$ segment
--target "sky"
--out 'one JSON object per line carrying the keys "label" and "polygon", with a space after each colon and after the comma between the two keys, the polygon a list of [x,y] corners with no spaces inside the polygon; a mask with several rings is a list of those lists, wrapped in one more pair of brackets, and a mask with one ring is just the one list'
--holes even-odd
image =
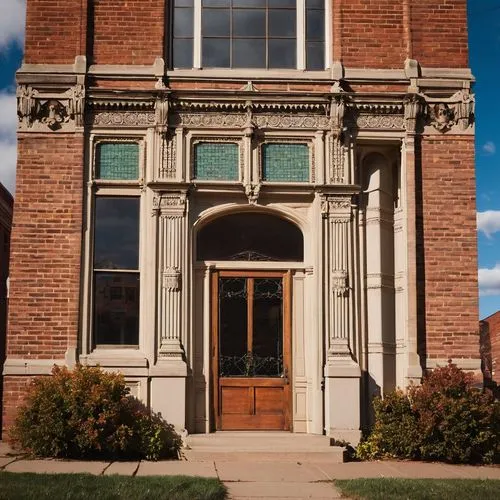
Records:
{"label": "sky", "polygon": [[[480,290],[480,319],[484,318],[500,309],[500,105],[499,87],[500,75],[500,0],[468,0],[469,25],[470,65],[477,82],[474,89],[476,96],[476,160],[478,243],[479,254],[478,271]],[[15,71],[21,66],[24,28],[25,0],[0,0],[0,182],[15,195],[15,171],[16,153],[15,132],[17,122],[15,92]]]}

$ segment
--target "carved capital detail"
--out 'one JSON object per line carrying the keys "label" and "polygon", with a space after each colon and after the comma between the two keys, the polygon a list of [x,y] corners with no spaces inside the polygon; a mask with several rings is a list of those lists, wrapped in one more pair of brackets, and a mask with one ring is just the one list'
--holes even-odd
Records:
{"label": "carved capital detail", "polygon": [[186,193],[178,192],[180,193],[166,193],[162,194],[159,203],[159,209],[161,217],[183,217],[186,211],[187,197]]}
{"label": "carved capital detail", "polygon": [[348,196],[341,197],[337,196],[323,196],[321,202],[321,210],[323,217],[335,222],[344,223],[350,222],[352,210],[352,199]]}
{"label": "carved capital detail", "polygon": [[176,267],[169,267],[163,271],[162,276],[162,287],[168,291],[172,291],[176,292],[180,291],[181,287],[181,274],[180,270]]}
{"label": "carved capital detail", "polygon": [[347,270],[341,269],[334,269],[331,273],[331,288],[333,293],[338,297],[342,297],[347,295],[349,289],[348,284],[348,275]]}
{"label": "carved capital detail", "polygon": [[408,94],[404,100],[404,118],[406,131],[409,133],[416,133],[419,119],[420,119],[424,111],[424,104],[421,97],[416,94]]}

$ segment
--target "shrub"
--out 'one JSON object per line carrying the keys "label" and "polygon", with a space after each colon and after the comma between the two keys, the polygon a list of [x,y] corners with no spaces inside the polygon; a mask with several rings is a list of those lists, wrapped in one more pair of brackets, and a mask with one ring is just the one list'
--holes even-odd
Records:
{"label": "shrub", "polygon": [[472,387],[472,375],[465,373],[450,362],[447,367],[435,369],[426,376],[420,386],[410,386],[406,393],[397,391],[374,401],[375,423],[372,431],[366,440],[359,445],[357,452],[358,458],[369,459],[384,457],[445,461],[455,463],[497,463],[500,458],[500,403],[496,401],[490,391],[483,392]]}
{"label": "shrub", "polygon": [[11,431],[12,442],[36,456],[47,457],[93,458],[137,458],[156,459],[176,456],[181,444],[181,439],[175,432],[173,427],[151,412],[141,403],[130,395],[122,375],[105,372],[98,367],[84,367],[78,364],[73,371],[55,366],[50,377],[41,377],[33,380],[24,405],[19,411]]}

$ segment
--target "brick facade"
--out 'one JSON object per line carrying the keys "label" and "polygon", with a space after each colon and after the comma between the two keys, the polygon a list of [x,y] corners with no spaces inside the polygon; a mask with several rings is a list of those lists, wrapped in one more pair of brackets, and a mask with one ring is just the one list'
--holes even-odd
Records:
{"label": "brick facade", "polygon": [[[423,370],[452,358],[466,369],[479,369],[472,73],[468,69],[466,0],[332,0],[327,3],[326,68],[309,72],[302,69],[172,69],[171,3],[163,0],[27,0],[25,61],[18,74],[20,118],[16,201],[11,250],[11,299],[8,324],[7,359],[4,368],[4,426],[8,426],[30,377],[47,375],[53,362],[71,364],[76,360],[120,370],[148,403],[181,427],[206,432],[213,417],[204,414],[210,395],[201,347],[209,341],[199,339],[210,312],[204,311],[210,270],[194,268],[194,235],[209,213],[235,205],[245,211],[256,209],[288,217],[304,229],[307,261],[296,272],[293,311],[299,318],[294,336],[307,324],[313,329],[291,345],[304,345],[305,352],[320,353],[328,343],[320,371],[297,350],[297,362],[304,362],[303,375],[291,381],[301,403],[309,407],[291,418],[299,432],[332,432],[336,429],[338,386],[351,382],[353,428],[358,430],[373,389],[380,392],[418,380]],[[92,334],[92,257],[93,203],[97,196],[138,196],[141,204],[141,295],[140,344],[133,350],[94,349]],[[259,147],[263,140],[306,143],[310,149],[311,173],[305,185],[266,185],[261,178]],[[188,156],[195,142],[229,140],[241,144],[239,181],[229,186],[194,183]],[[95,178],[94,145],[97,140],[138,141],[141,145],[141,174],[135,183],[103,182]],[[186,218],[175,227],[174,264],[165,257],[160,240],[169,232],[159,228],[170,215],[168,203],[183,205],[187,196],[190,203],[173,215]],[[179,299],[161,298],[163,282],[174,279],[176,272],[185,273],[168,293],[179,293]],[[176,410],[164,406],[166,390],[186,400]],[[159,332],[162,315],[176,323],[168,335]],[[346,247],[337,254],[326,234]],[[385,182],[365,178],[373,168]],[[201,35],[196,34],[198,46],[192,58],[200,60]],[[349,237],[338,227],[348,221]],[[327,319],[329,307],[341,316]]]}

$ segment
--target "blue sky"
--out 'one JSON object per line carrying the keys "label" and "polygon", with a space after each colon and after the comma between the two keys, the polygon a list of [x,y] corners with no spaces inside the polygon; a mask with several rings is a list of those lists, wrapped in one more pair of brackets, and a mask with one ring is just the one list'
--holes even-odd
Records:
{"label": "blue sky", "polygon": [[[500,170],[498,166],[500,159],[500,98],[499,94],[500,68],[500,0],[469,0],[469,22],[470,64],[477,81],[475,88],[476,98],[476,161],[480,296],[480,318],[484,318],[500,308]],[[15,195],[15,129],[17,124],[15,105],[15,72],[22,62],[22,36],[24,29],[24,18],[25,0],[0,0],[0,181]]]}

